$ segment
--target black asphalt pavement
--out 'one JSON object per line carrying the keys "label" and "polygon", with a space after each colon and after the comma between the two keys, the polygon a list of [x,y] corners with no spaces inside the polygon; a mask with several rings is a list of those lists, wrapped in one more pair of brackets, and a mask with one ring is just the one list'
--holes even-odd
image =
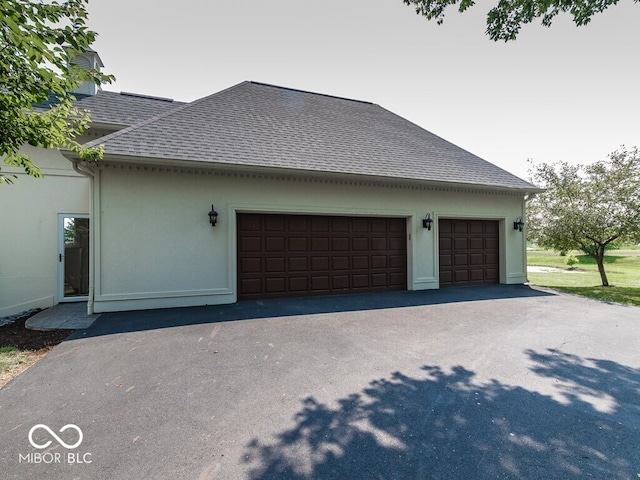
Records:
{"label": "black asphalt pavement", "polygon": [[0,391],[0,478],[5,479],[409,479],[638,479],[640,470],[640,310],[522,286],[496,286],[432,291],[244,302],[235,305],[103,314],[90,329],[80,330]]}

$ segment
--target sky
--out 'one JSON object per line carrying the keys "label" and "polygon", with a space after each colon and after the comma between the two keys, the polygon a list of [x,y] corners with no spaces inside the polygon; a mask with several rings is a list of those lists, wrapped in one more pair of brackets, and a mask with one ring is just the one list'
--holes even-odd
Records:
{"label": "sky", "polygon": [[106,67],[102,70],[118,79],[104,90],[131,92],[191,101],[248,80],[375,103],[522,178],[529,178],[530,158],[537,164],[562,161],[585,164],[600,160],[623,145],[640,147],[640,3],[624,0],[597,16],[587,26],[575,27],[569,15],[559,15],[549,29],[537,22],[524,27],[515,42],[493,42],[485,33],[487,11],[496,3],[483,0],[462,15],[449,7],[443,26],[419,16],[400,0],[268,0],[221,1],[217,0],[89,0],[89,26],[100,35],[94,45]]}

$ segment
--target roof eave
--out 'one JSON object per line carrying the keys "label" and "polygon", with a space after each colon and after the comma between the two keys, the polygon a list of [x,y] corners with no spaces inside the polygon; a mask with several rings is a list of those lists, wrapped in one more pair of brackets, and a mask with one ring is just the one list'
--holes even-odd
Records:
{"label": "roof eave", "polygon": [[[368,175],[361,174],[285,168],[277,167],[265,167],[224,163],[204,162],[195,160],[167,158],[153,158],[105,153],[103,161],[121,164],[204,170],[215,170],[221,172],[239,172],[249,174],[269,175],[285,177],[302,177],[363,183],[378,183],[395,184],[408,186],[488,191],[517,193],[523,195],[542,192],[545,190],[534,186],[514,186],[495,184],[482,184],[466,182],[451,182],[401,177]],[[79,155],[73,152],[63,152],[64,156],[72,161],[80,159]]]}

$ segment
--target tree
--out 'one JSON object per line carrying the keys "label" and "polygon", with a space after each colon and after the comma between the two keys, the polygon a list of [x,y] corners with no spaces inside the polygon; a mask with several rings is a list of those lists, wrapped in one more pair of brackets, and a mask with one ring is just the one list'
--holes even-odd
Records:
{"label": "tree", "polygon": [[527,218],[529,239],[537,242],[540,246],[552,248],[558,251],[579,250],[594,258],[597,264],[603,286],[609,286],[604,264],[605,251],[618,247],[621,243],[640,241],[640,151],[637,147],[630,149],[622,148],[608,155],[608,159],[589,165],[573,165],[563,162],[533,166],[531,179],[547,190],[529,201]]}
{"label": "tree", "polygon": [[[6,164],[21,168],[29,175],[40,178],[42,174],[26,155],[18,150],[25,144],[47,148],[65,148],[79,152],[83,158],[96,159],[101,157],[101,149],[83,149],[74,139],[84,131],[89,120],[88,113],[79,111],[73,106],[74,98],[69,92],[87,80],[98,84],[112,81],[113,77],[94,70],[84,70],[69,60],[86,51],[96,38],[96,33],[87,28],[86,0],[51,1],[1,0],[0,5],[0,118],[0,154]],[[11,177],[0,174],[0,182],[12,183]],[[37,108],[44,104],[54,104],[47,108]]]}
{"label": "tree", "polygon": [[[515,40],[522,26],[540,18],[542,25],[549,27],[556,16],[560,13],[571,13],[574,23],[578,26],[586,25],[596,13],[601,13],[610,6],[617,4],[619,0],[499,0],[498,4],[489,11],[487,17],[487,28],[486,32],[493,41],[502,40],[506,41]],[[451,5],[458,5],[458,11],[463,12],[476,3],[472,0],[403,0],[404,4],[414,6],[417,14],[422,15],[430,20],[435,19],[438,24],[443,24],[445,9]],[[636,4],[638,0],[633,0]]]}

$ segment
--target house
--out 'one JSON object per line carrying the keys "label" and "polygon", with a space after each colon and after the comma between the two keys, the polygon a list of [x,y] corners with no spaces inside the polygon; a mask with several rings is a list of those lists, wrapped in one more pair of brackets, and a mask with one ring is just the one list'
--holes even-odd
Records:
{"label": "house", "polygon": [[[29,177],[20,170],[3,165],[3,172],[19,176],[14,185],[0,185],[0,223],[2,227],[0,238],[0,318],[33,309],[49,307],[62,301],[87,301],[89,291],[89,256],[90,202],[91,182],[88,178],[74,169],[72,164],[57,151],[25,146],[23,149],[41,169],[45,176],[42,180]],[[166,99],[127,93],[118,93],[96,90],[95,85],[82,84],[75,93],[78,108],[90,110],[92,118],[91,126],[80,141],[88,142],[153,117],[183,103]],[[89,66],[102,66],[97,53],[90,51],[75,60]]]}
{"label": "house", "polygon": [[88,142],[86,146],[105,145],[104,159],[95,163],[82,161],[73,153],[65,152],[75,171],[83,172],[92,183],[92,201],[88,213],[91,223],[88,296],[89,313],[230,303],[245,299],[443,288],[450,286],[496,283],[518,284],[526,282],[526,241],[520,220],[525,217],[525,199],[538,188],[373,103],[342,98],[253,82],[244,82],[212,95],[162,112],[126,128]]}

